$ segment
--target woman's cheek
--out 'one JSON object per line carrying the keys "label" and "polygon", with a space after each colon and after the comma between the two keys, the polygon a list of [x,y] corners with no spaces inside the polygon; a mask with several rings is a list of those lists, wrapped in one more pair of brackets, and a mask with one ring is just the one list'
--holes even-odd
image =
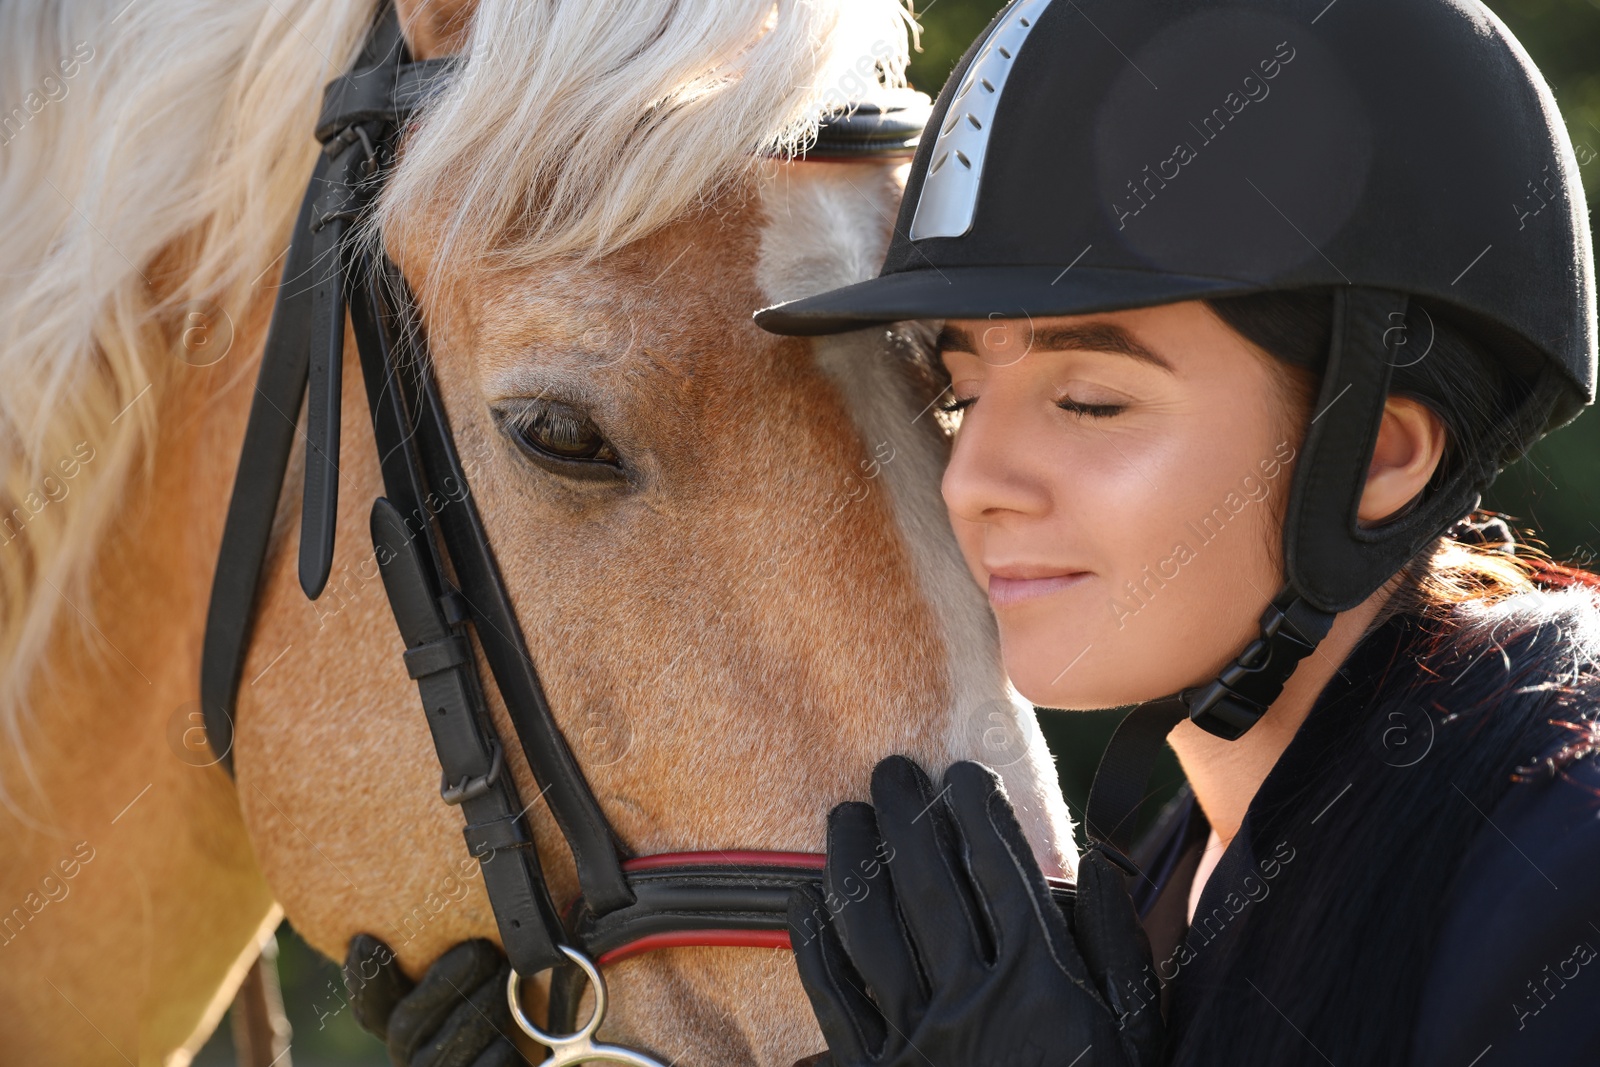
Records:
{"label": "woman's cheek", "polygon": [[1130,637],[1136,645],[1166,650],[1156,671],[1166,692],[1199,683],[1223,667],[1255,634],[1260,613],[1281,585],[1274,547],[1280,535],[1275,518],[1277,497],[1263,490],[1253,453],[1237,449],[1220,455],[1196,450],[1205,462],[1172,473],[1170,503],[1159,524],[1166,542],[1145,543],[1146,560],[1128,562],[1133,571],[1123,576],[1118,631]]}
{"label": "woman's cheek", "polygon": [[1000,620],[1007,667],[1022,693],[1040,704],[1069,707],[1105,707],[1155,698],[1205,680],[1250,638],[1263,604],[1277,591],[1271,551],[1273,498],[1260,490],[1259,475],[1245,486],[1255,468],[1239,445],[1220,454],[1193,441],[1165,443],[1146,438],[1140,447],[1125,438],[1113,462],[1079,462],[1060,499],[1071,502],[1083,563],[1096,569],[1091,596],[1060,596],[1048,621],[1035,614]]}
{"label": "woman's cheek", "polygon": [[1182,565],[1171,554],[1189,499],[1181,487],[1192,484],[1196,473],[1186,467],[1184,451],[1148,430],[1117,433],[1096,427],[1073,442],[1077,447],[1056,457],[1055,516],[1050,525],[1051,559],[1094,571],[1082,587],[1065,591],[1030,607],[1002,609],[998,614],[1007,673],[1022,694],[1039,705],[1074,708],[1106,707],[1166,694],[1158,671],[1153,677],[1149,661],[1168,658],[1164,651],[1139,636],[1151,632],[1146,621]]}

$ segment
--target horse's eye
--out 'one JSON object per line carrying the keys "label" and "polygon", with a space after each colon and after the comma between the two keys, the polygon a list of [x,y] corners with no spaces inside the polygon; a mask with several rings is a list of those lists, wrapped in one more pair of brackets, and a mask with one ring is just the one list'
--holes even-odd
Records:
{"label": "horse's eye", "polygon": [[556,461],[562,463],[601,464],[612,467],[621,466],[617,454],[592,420],[584,413],[561,403],[545,400],[532,400],[501,415],[503,427],[531,458]]}

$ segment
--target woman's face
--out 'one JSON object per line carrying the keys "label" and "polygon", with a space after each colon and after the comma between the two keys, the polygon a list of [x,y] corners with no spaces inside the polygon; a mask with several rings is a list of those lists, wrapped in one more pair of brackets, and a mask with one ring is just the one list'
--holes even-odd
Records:
{"label": "woman's face", "polygon": [[1280,518],[1300,440],[1286,406],[1281,369],[1197,301],[1123,312],[1029,320],[950,320],[939,342],[961,420],[942,490],[963,555],[997,615],[1006,667],[1019,692],[1038,706],[1099,709],[1155,698],[1211,678],[1256,636],[1259,616],[1281,585]]}

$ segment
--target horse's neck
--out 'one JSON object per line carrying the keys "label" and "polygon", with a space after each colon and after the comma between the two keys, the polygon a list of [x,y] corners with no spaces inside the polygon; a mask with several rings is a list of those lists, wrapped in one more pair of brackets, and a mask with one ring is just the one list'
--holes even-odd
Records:
{"label": "horse's neck", "polygon": [[0,769],[13,803],[0,813],[0,839],[9,842],[0,872],[0,944],[10,965],[0,969],[0,1002],[7,1005],[7,1058],[22,1062],[159,1062],[219,1015],[259,934],[271,928],[277,914],[246,839],[233,784],[218,767],[202,767],[183,733],[196,725],[198,661],[211,573],[260,351],[242,331],[229,357],[209,368],[185,368],[151,398],[160,405],[150,476],[128,486],[91,576],[92,603],[77,601],[61,614],[45,666],[33,680],[24,752],[6,751]]}

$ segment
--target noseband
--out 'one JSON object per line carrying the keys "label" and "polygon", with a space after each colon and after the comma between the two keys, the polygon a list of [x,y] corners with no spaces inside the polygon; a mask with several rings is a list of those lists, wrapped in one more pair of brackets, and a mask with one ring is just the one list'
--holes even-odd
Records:
{"label": "noseband", "polygon": [[[299,575],[308,598],[319,596],[331,572],[337,504],[341,386],[346,314],[356,338],[386,495],[371,506],[374,553],[442,768],[441,799],[463,810],[467,848],[479,860],[504,949],[514,970],[509,994],[518,1024],[553,1051],[552,1063],[607,1060],[652,1066],[650,1057],[592,1042],[606,1003],[599,965],[658,948],[698,945],[790,948],[785,916],[791,890],[822,879],[821,855],[765,851],[691,852],[631,857],[601,810],[551,712],[466,479],[433,374],[416,306],[397,267],[352,234],[380,191],[410,117],[451,74],[452,60],[411,61],[392,6],[385,4],[353,70],[329,84],[316,132],[324,147],[298,213],[252,403],[214,578],[203,649],[201,695],[209,743],[230,773],[235,699],[250,638],[256,596],[303,397],[309,392]],[[474,654],[473,636],[511,717],[525,758],[574,859],[581,894],[563,914],[551,898],[500,739],[490,718]],[[827,124],[808,158],[905,157],[915,149],[927,109],[864,106]],[[521,977],[555,967],[548,1035],[527,1020],[515,996]],[[584,1028],[573,1028],[585,979],[596,987],[596,1011]]]}

